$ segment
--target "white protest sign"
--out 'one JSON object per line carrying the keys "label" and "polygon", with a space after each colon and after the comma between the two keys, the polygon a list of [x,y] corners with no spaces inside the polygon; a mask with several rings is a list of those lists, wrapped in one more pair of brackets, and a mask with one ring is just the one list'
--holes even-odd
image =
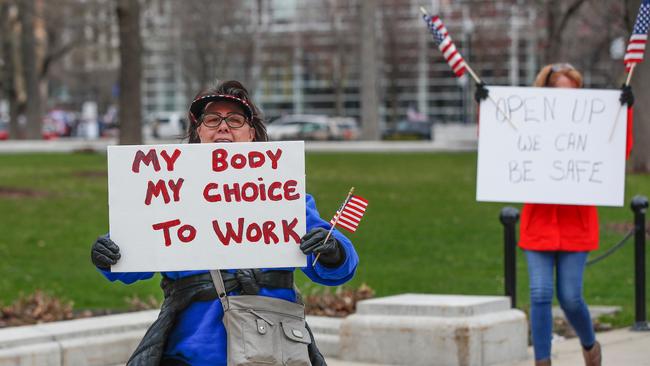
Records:
{"label": "white protest sign", "polygon": [[241,268],[301,267],[306,265],[306,257],[299,249],[300,238],[306,233],[304,142],[256,143],[108,146],[109,219],[111,239],[120,246],[122,257],[111,270],[115,272],[201,270]]}
{"label": "white protest sign", "polygon": [[[505,87],[489,87],[489,95],[496,103],[488,99],[480,104],[480,119],[477,178],[477,201],[516,202],[616,206],[622,206],[624,197],[626,125],[626,108],[619,103],[620,90],[604,90],[560,88]],[[516,127],[516,131],[507,121],[506,115]]]}

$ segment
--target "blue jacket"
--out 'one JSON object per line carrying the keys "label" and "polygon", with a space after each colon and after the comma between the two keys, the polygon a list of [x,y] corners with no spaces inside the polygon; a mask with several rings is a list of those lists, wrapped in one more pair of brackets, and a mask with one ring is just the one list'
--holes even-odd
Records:
{"label": "blue jacket", "polygon": [[[222,321],[223,311],[219,299],[208,301],[196,301],[178,315],[175,325],[168,339],[164,357],[175,358],[194,366],[210,366],[221,365],[226,366],[226,332]],[[358,264],[358,256],[350,240],[335,229],[332,234],[342,245],[346,253],[346,258],[343,264],[336,268],[327,268],[318,263],[312,267],[314,257],[311,253],[307,258],[307,266],[300,269],[313,281],[324,285],[333,286],[343,284],[352,278]],[[331,224],[321,218],[317,210],[314,199],[311,195],[306,195],[306,218],[307,232],[318,227],[329,229]],[[118,280],[128,284],[153,277],[154,272],[141,272],[115,273],[101,270],[105,277],[112,281]],[[296,294],[293,289],[261,288],[259,295],[279,298],[294,302],[296,301]],[[176,272],[163,272],[162,275],[171,279],[177,279],[198,274],[206,273],[209,271],[180,271]],[[294,271],[296,268],[285,268],[280,270]]]}

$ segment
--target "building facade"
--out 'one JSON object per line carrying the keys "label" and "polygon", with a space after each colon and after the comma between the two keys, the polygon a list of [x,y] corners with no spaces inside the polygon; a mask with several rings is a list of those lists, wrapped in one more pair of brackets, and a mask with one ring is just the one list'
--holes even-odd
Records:
{"label": "building facade", "polygon": [[[371,40],[362,30],[362,0],[225,0],[221,1],[197,0],[188,1],[152,0],[144,3],[141,24],[144,49],[143,62],[143,116],[162,111],[184,111],[195,93],[221,80],[238,79],[247,84],[268,119],[292,113],[320,114],[360,118],[364,71],[374,76],[371,93],[376,93],[380,125],[387,126],[403,119],[412,111],[424,114],[429,121],[440,123],[471,123],[475,121],[476,106],[473,100],[473,81],[467,77],[455,78],[433,41],[421,17],[421,0],[375,0],[371,21],[374,25]],[[489,85],[530,85],[540,65],[547,32],[543,12],[538,4],[517,0],[434,0],[427,3],[426,10],[440,15],[460,51],[470,65]],[[67,88],[76,99],[94,98],[103,93],[115,98],[115,85],[110,86],[93,79],[92,75],[113,73],[112,84],[116,81],[118,36],[114,11],[110,0],[86,0],[89,24],[95,24],[96,32],[88,31],[91,46],[82,48],[69,56],[65,71],[84,80]],[[612,81],[605,76],[611,64],[598,53],[588,65],[589,86],[611,87]],[[574,55],[579,62],[569,59],[579,67],[587,64],[582,55]],[[372,70],[361,61],[372,56]],[[584,22],[576,22],[576,30],[585,32]]]}

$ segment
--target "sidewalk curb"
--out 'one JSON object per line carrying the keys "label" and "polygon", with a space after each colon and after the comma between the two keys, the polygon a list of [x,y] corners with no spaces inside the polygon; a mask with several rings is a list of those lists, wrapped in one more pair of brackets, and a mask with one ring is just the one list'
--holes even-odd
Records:
{"label": "sidewalk curb", "polygon": [[[157,317],[158,309],[138,312],[25,326],[5,328],[0,329],[0,366],[32,365],[59,366],[103,366],[124,364],[141,339],[149,325]],[[626,328],[597,333],[597,338],[603,346],[604,364],[646,366],[650,364],[650,332],[634,332]],[[371,364],[343,361],[336,358],[340,349],[338,329],[342,320],[337,318],[307,316],[307,320],[311,326],[318,344],[332,366],[371,366]],[[581,364],[582,355],[577,337],[553,344],[553,364],[560,366]],[[526,366],[532,364],[532,348],[528,347],[528,360],[512,364],[512,366]]]}
{"label": "sidewalk curb", "polygon": [[[25,326],[13,327],[0,329],[0,366],[31,365],[64,366],[100,366],[124,364],[140,341],[149,325],[158,317],[159,309],[137,312]],[[328,357],[338,350],[338,328],[341,320],[308,316],[307,319],[311,326],[323,354]]]}

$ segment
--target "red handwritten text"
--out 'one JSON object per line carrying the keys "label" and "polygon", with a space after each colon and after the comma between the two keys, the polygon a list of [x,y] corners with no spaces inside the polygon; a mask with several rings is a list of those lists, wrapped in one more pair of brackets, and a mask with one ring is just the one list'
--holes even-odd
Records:
{"label": "red handwritten text", "polygon": [[166,205],[168,203],[172,200],[171,199],[167,188],[167,184],[168,185],[173,194],[173,198],[176,203],[180,200],[180,190],[183,184],[184,180],[183,178],[179,178],[176,182],[170,179],[166,185],[164,180],[160,180],[156,183],[149,180],[144,203],[147,205],[150,205],[153,197],[157,197],[161,194]]}
{"label": "red handwritten text", "polygon": [[232,157],[228,158],[228,151],[221,148],[213,151],[212,156],[212,170],[216,172],[220,172],[224,171],[230,167],[234,169],[242,169],[247,166],[250,168],[257,168],[261,167],[265,164],[267,159],[270,161],[272,169],[277,169],[278,162],[282,154],[282,150],[278,148],[275,152],[268,150],[264,153],[257,151],[249,151],[246,155],[238,153],[232,155]]}
{"label": "red handwritten text", "polygon": [[300,199],[300,194],[296,192],[297,180],[289,180],[283,183],[277,181],[267,184],[263,183],[263,178],[258,178],[261,183],[255,182],[250,182],[227,184],[222,184],[221,189],[218,183],[209,183],[204,187],[203,194],[206,201],[211,202],[239,202],[243,201],[247,202],[260,201],[279,201],[283,199],[290,201]]}
{"label": "red handwritten text", "polygon": [[[132,165],[132,171],[139,174],[141,162],[148,166],[151,164],[156,172],[160,171],[161,169],[160,163],[155,149],[151,149],[145,154],[142,150],[138,150],[135,155]],[[163,149],[160,154],[166,162],[168,172],[174,170],[174,164],[178,158],[181,154],[181,151],[179,149],[175,149],[171,156]]]}
{"label": "red handwritten text", "polygon": [[[281,226],[277,225],[275,221],[266,221],[261,224],[255,222],[247,224],[244,218],[238,218],[236,224],[229,222],[222,223],[223,228],[217,220],[212,221],[214,231],[219,241],[225,246],[233,243],[240,244],[245,240],[251,243],[255,243],[261,240],[266,244],[277,244],[279,241],[279,234],[281,234],[284,242],[292,241],[298,244],[300,243],[300,237],[295,231],[295,227],[299,221],[296,217],[291,220],[281,220]],[[276,228],[280,231],[276,235]]]}
{"label": "red handwritten text", "polygon": [[[174,220],[172,220],[152,225],[153,230],[163,230],[164,240],[165,246],[169,246],[172,244],[170,232],[170,229],[181,224],[181,222],[178,218]],[[178,229],[176,233],[179,240],[184,243],[187,243],[191,241],[195,238],[197,231],[192,225],[185,224]]]}

